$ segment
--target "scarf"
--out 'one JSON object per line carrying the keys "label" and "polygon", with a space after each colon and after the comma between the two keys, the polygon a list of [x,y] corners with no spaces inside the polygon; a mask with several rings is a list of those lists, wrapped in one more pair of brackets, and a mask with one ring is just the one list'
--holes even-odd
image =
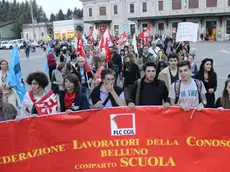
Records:
{"label": "scarf", "polygon": [[74,100],[75,100],[77,95],[75,94],[77,93],[73,92],[70,94],[69,95],[67,91],[66,91],[64,99],[64,101],[66,109],[72,109],[72,104]]}

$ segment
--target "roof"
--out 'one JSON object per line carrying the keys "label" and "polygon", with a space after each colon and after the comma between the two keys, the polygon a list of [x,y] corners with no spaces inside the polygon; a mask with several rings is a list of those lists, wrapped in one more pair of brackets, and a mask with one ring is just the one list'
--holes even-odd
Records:
{"label": "roof", "polygon": [[226,13],[210,13],[194,14],[186,14],[174,15],[156,16],[140,17],[133,17],[127,18],[130,20],[145,20],[160,19],[168,19],[183,18],[188,18],[203,17],[217,17],[230,16],[230,12]]}
{"label": "roof", "polygon": [[3,27],[17,22],[13,21],[8,21],[6,22],[0,22],[0,27]]}

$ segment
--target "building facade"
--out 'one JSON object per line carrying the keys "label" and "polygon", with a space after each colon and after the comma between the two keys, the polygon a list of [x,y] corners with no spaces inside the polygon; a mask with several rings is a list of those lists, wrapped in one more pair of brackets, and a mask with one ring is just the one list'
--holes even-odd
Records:
{"label": "building facade", "polygon": [[207,35],[208,40],[222,40],[227,39],[230,34],[230,0],[81,0],[83,3],[84,16],[84,20],[86,23],[90,23],[98,25],[108,25],[113,33],[117,30],[122,33],[125,25],[125,29],[131,35],[136,32],[139,33],[146,29],[149,23],[152,25],[151,30],[152,34],[166,35],[175,36],[177,28],[177,24],[180,22],[190,21],[192,22],[199,23],[199,35]]}
{"label": "building facade", "polygon": [[[23,27],[23,31],[22,36],[25,41],[31,40],[35,40],[34,39],[38,41],[43,39],[44,37],[49,36],[52,38],[53,36],[53,24],[52,22],[50,23],[34,23],[34,30],[33,32],[33,28],[32,24],[24,24]],[[34,36],[33,34],[34,32]]]}
{"label": "building facade", "polygon": [[102,30],[103,26],[107,25],[110,29],[111,32],[115,35],[116,35],[124,31],[125,31],[129,34],[132,35],[138,30],[135,30],[136,26],[135,22],[130,20],[128,20],[127,10],[128,8],[126,0],[81,0],[83,4],[84,22],[90,24],[93,26],[95,25],[97,29],[101,29]]}
{"label": "building facade", "polygon": [[76,32],[82,32],[83,28],[84,28],[84,24],[83,20],[74,20],[75,19],[71,20],[55,21],[53,22],[54,34],[54,39],[60,39],[60,40],[72,38],[76,36]]}

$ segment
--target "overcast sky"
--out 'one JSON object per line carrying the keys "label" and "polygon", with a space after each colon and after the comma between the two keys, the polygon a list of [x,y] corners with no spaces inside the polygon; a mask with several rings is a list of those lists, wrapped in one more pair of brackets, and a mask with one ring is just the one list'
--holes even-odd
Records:
{"label": "overcast sky", "polygon": [[[60,9],[62,9],[64,14],[66,14],[68,9],[69,8],[73,10],[75,8],[73,7],[82,8],[82,2],[81,2],[78,0],[36,0],[37,4],[42,6],[47,15],[48,19],[49,18],[51,13],[57,14]],[[25,3],[25,0],[17,0],[17,2],[22,2],[24,1]],[[12,1],[14,0],[9,0]]]}

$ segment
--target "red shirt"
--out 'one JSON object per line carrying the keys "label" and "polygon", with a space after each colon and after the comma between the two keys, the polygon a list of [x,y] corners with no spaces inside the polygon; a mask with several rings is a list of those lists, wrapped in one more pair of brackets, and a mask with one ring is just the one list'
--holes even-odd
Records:
{"label": "red shirt", "polygon": [[50,67],[57,65],[56,64],[55,58],[53,54],[49,54],[47,55],[48,65]]}

